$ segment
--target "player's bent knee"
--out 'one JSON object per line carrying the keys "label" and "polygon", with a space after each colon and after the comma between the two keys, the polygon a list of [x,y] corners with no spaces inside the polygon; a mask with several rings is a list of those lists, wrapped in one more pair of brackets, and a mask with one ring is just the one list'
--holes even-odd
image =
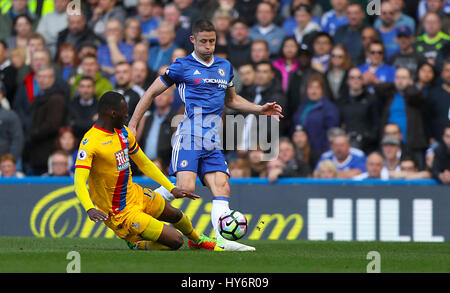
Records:
{"label": "player's bent knee", "polygon": [[172,236],[170,240],[166,242],[166,245],[172,250],[177,250],[182,247],[183,243],[184,245],[184,240],[182,236],[177,232],[176,232],[177,234]]}
{"label": "player's bent knee", "polygon": [[167,246],[172,250],[176,250],[180,248],[184,243],[184,241],[183,237],[177,230],[172,227],[165,225],[164,226],[164,227],[158,240],[157,239],[158,242]]}

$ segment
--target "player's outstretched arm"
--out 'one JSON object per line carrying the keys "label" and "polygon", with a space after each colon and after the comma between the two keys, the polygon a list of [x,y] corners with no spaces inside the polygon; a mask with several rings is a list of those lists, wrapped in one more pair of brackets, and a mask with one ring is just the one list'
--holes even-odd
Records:
{"label": "player's outstretched arm", "polygon": [[129,122],[128,127],[133,134],[136,135],[136,131],[138,123],[142,118],[144,114],[150,106],[154,98],[156,97],[166,90],[168,87],[160,78],[156,78],[156,79],[152,84],[146,91],[139,101]]}
{"label": "player's outstretched arm", "polygon": [[74,180],[75,192],[79,200],[83,207],[87,212],[90,219],[95,222],[107,220],[108,216],[101,211],[96,209],[90,198],[86,183],[89,176],[90,170],[83,168],[76,168],[74,176]]}
{"label": "player's outstretched arm", "polygon": [[234,87],[229,87],[226,92],[226,97],[225,102],[226,106],[233,109],[237,111],[248,113],[261,115],[274,116],[279,122],[279,118],[283,118],[282,111],[282,107],[275,102],[267,103],[263,105],[260,105],[250,102],[241,96],[237,94]]}
{"label": "player's outstretched arm", "polygon": [[200,197],[192,193],[183,189],[176,187],[144,153],[140,148],[135,154],[131,154],[132,159],[143,173],[147,176],[155,181],[161,185],[165,188],[176,197],[179,198],[187,197],[191,199],[196,199]]}

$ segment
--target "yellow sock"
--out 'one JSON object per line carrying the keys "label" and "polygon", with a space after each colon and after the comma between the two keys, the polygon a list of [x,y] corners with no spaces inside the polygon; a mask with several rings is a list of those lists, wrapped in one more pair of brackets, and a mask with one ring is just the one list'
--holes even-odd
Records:
{"label": "yellow sock", "polygon": [[195,243],[196,243],[200,240],[200,236],[195,230],[189,218],[184,214],[183,215],[183,216],[178,222],[173,224],[174,227],[179,230],[189,239]]}
{"label": "yellow sock", "polygon": [[171,249],[169,247],[157,242],[145,240],[141,240],[143,241],[138,241],[137,244],[136,249],[139,250],[167,250]]}

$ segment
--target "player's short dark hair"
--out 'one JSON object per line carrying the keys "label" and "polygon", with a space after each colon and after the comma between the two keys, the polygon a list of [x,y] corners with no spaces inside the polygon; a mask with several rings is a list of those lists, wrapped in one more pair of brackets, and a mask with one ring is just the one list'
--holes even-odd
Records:
{"label": "player's short dark hair", "polygon": [[104,93],[100,99],[99,101],[98,108],[98,113],[101,115],[107,113],[107,111],[112,110],[119,110],[119,107],[124,97],[123,95],[116,91],[109,91],[105,93]]}
{"label": "player's short dark hair", "polygon": [[216,32],[216,30],[212,22],[206,19],[201,19],[197,21],[192,25],[192,33],[195,37],[199,32],[205,31],[206,32]]}

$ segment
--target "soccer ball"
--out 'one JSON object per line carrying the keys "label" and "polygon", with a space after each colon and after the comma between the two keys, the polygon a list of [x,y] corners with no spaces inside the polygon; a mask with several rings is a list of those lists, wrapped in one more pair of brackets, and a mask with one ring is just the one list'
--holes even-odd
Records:
{"label": "soccer ball", "polygon": [[226,239],[231,240],[237,240],[242,238],[246,234],[247,230],[247,225],[248,223],[246,218],[243,214],[238,211],[230,210],[220,216],[218,225],[221,236]]}

